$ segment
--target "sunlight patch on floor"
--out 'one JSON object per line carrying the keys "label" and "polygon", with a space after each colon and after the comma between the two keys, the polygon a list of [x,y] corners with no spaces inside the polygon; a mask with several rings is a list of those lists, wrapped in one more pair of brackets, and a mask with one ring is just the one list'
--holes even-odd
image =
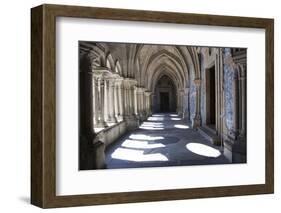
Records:
{"label": "sunlight patch on floor", "polygon": [[168,161],[168,158],[164,155],[160,153],[150,154],[144,154],[144,151],[139,150],[135,150],[123,148],[118,148],[112,153],[111,157],[114,159],[124,160],[138,162],[157,161]]}
{"label": "sunlight patch on floor", "polygon": [[171,114],[168,116],[173,117],[178,117],[178,115],[176,114]]}
{"label": "sunlight patch on floor", "polygon": [[139,127],[140,129],[153,130],[163,130],[164,128],[164,127],[163,123],[149,122],[143,122],[141,126]]}
{"label": "sunlight patch on floor", "polygon": [[164,117],[150,117],[146,120],[151,121],[163,121],[164,119]]}
{"label": "sunlight patch on floor", "polygon": [[192,152],[199,155],[207,157],[211,157],[216,158],[220,156],[221,155],[220,151],[214,148],[207,145],[202,144],[198,143],[188,143],[186,146],[187,149]]}
{"label": "sunlight patch on floor", "polygon": [[142,125],[150,126],[159,127],[163,127],[163,123],[161,122],[143,122]]}
{"label": "sunlight patch on floor", "polygon": [[182,119],[180,118],[171,118],[171,120],[175,120],[178,121]]}
{"label": "sunlight patch on floor", "polygon": [[142,126],[138,127],[141,129],[150,130],[164,130],[164,128],[156,127]]}
{"label": "sunlight patch on floor", "polygon": [[164,115],[162,114],[153,114],[152,117],[164,117]]}
{"label": "sunlight patch on floor", "polygon": [[150,142],[146,141],[133,140],[128,139],[124,141],[121,145],[122,147],[131,148],[146,149],[161,148],[165,147],[165,145],[161,143],[156,143],[150,144],[148,143]]}
{"label": "sunlight patch on floor", "polygon": [[188,129],[191,128],[187,125],[177,124],[173,126],[176,128],[184,129]]}
{"label": "sunlight patch on floor", "polygon": [[131,139],[140,140],[150,140],[148,141],[155,140],[160,140],[165,138],[162,136],[151,136],[143,134],[132,134],[128,137]]}

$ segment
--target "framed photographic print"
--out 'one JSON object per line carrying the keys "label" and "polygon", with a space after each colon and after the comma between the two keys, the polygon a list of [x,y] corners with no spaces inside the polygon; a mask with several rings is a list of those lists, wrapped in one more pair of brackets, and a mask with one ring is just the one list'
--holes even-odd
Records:
{"label": "framed photographic print", "polygon": [[273,19],[192,14],[58,5],[42,5],[31,9],[31,84],[31,115],[31,203],[42,208],[168,200],[273,193],[274,189],[274,25]]}

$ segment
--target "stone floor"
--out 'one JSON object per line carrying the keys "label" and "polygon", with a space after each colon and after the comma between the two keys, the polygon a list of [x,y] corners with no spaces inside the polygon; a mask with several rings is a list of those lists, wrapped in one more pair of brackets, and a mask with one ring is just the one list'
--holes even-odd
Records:
{"label": "stone floor", "polygon": [[107,168],[128,168],[149,167],[172,166],[196,165],[215,164],[224,164],[229,163],[228,161],[221,152],[219,147],[213,145],[208,141],[199,133],[193,129],[176,114],[154,114],[138,128],[138,129],[123,136],[106,150],[106,162]]}

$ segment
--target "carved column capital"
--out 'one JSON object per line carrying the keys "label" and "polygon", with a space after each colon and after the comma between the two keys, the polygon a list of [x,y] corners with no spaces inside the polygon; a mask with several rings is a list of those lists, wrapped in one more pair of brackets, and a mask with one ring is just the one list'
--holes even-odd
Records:
{"label": "carved column capital", "polygon": [[201,83],[201,79],[194,79],[194,83],[196,87],[199,87]]}
{"label": "carved column capital", "polygon": [[146,91],[144,92],[145,96],[150,96],[151,94],[151,92],[150,91]]}

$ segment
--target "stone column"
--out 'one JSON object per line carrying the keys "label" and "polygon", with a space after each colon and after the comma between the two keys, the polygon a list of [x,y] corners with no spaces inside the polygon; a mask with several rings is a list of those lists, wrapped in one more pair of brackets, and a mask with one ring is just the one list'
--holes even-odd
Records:
{"label": "stone column", "polygon": [[117,121],[115,115],[115,109],[114,88],[115,84],[114,80],[115,80],[114,78],[110,78],[108,81],[108,104],[107,102],[108,117],[107,122],[110,123],[116,123]]}
{"label": "stone column", "polygon": [[109,81],[108,79],[104,79],[104,105],[103,110],[104,108],[104,114],[103,112],[105,122],[108,123],[110,121],[109,116]]}
{"label": "stone column", "polygon": [[138,87],[134,86],[134,113],[136,117],[137,119],[138,117],[138,107],[137,92],[137,88]]}
{"label": "stone column", "polygon": [[137,101],[137,111],[138,117],[141,121],[143,116],[142,112],[141,99],[142,99],[141,94],[142,96],[142,89],[143,88],[139,87],[137,89],[136,87]]}
{"label": "stone column", "polygon": [[123,119],[123,107],[122,102],[123,104],[122,95],[122,88],[121,90],[122,82],[122,78],[118,77],[120,78],[116,79],[115,84],[114,94],[115,102],[115,116],[117,120],[118,121],[124,120]]}
{"label": "stone column", "polygon": [[146,97],[146,115],[148,118],[149,114],[149,92],[146,91],[146,95],[145,93]]}
{"label": "stone column", "polygon": [[145,104],[146,102],[145,106],[146,116],[147,117],[151,116],[151,92],[147,91],[145,93],[145,97],[146,101]]}
{"label": "stone column", "polygon": [[130,86],[130,93],[131,107],[131,116],[136,117],[135,110],[135,84],[134,86],[133,82],[129,82],[131,83]]}
{"label": "stone column", "polygon": [[233,125],[232,130],[234,138],[236,139],[239,133],[239,96],[238,73],[238,69],[235,69],[234,72],[233,85],[232,89],[232,93],[234,98],[233,99]]}
{"label": "stone column", "polygon": [[195,114],[192,120],[192,127],[194,128],[198,128],[201,124],[200,106],[200,91],[201,79],[195,79],[194,82],[196,90],[195,93],[196,97],[196,101]]}
{"label": "stone column", "polygon": [[151,116],[153,112],[154,114],[154,109],[155,111],[154,107],[155,103],[154,103],[156,95],[155,93],[152,93],[151,98],[151,107],[150,105],[151,109]]}
{"label": "stone column", "polygon": [[93,103],[94,92],[93,89],[93,75],[90,58],[88,56],[84,56],[81,60],[81,62],[79,72],[79,109],[80,113],[79,120],[80,123],[79,128],[79,132],[80,136],[86,139],[88,143],[91,143],[94,136],[94,125],[93,127],[94,122],[93,117],[94,119],[93,108],[94,108]]}
{"label": "stone column", "polygon": [[120,115],[119,108],[120,108],[119,106],[120,102],[119,104],[119,99],[118,95],[119,96],[118,86],[118,82],[117,79],[114,83],[114,103],[115,103],[114,107],[115,113],[115,118],[117,122],[118,120]]}
{"label": "stone column", "polygon": [[137,82],[133,79],[130,79],[128,78],[123,80],[124,84],[125,92],[125,114],[124,118],[128,129],[131,130],[135,129],[138,125],[138,123],[136,117],[134,113],[134,88]]}
{"label": "stone column", "polygon": [[123,84],[123,88],[124,106],[123,104],[124,108],[124,117],[127,119],[128,118],[130,113],[129,112],[129,101],[128,88],[129,90],[128,86],[128,83],[126,79],[124,79]]}
{"label": "stone column", "polygon": [[99,113],[99,119],[97,127],[100,128],[107,127],[107,124],[105,122],[105,113],[104,111],[106,102],[105,93],[105,83],[104,79],[98,78],[98,99],[100,102],[99,108],[100,106]]}
{"label": "stone column", "polygon": [[127,94],[127,106],[128,116],[130,117],[132,113],[131,112],[131,104],[132,106],[131,99],[131,90],[129,81],[127,81],[127,86],[126,90]]}
{"label": "stone column", "polygon": [[143,96],[143,110],[144,118],[147,119],[147,115],[146,106],[146,92],[144,89]]}
{"label": "stone column", "polygon": [[189,120],[189,88],[185,88],[183,91],[183,119],[185,119]]}
{"label": "stone column", "polygon": [[231,107],[232,121],[232,125],[227,126],[228,130],[227,132],[227,136],[224,140],[224,154],[226,158],[230,160],[230,162],[237,163],[246,162],[246,148],[245,137],[239,137],[239,113],[240,115],[239,108],[239,95],[241,95],[241,92],[239,88],[239,65],[234,62],[232,57],[230,48],[225,48],[224,57],[224,70],[230,74],[231,74],[231,78],[229,78],[229,83],[231,80],[231,91],[233,99],[232,98],[231,103],[232,109]]}
{"label": "stone column", "polygon": [[183,115],[183,98],[184,90],[180,89],[179,91],[178,89],[178,100],[177,98],[178,102],[177,100],[178,103],[177,112],[180,117],[184,116]]}
{"label": "stone column", "polygon": [[98,88],[98,81],[94,75],[93,76],[93,98],[94,102],[93,104],[94,120],[94,128],[97,124],[98,126],[99,120],[99,106],[98,91],[99,93]]}
{"label": "stone column", "polygon": [[94,81],[91,60],[89,55],[85,55],[80,58],[79,75],[79,169],[83,170],[88,169],[94,169],[98,168],[96,153],[94,146],[94,140],[96,136],[94,129],[94,105],[93,107],[94,97],[95,93],[93,85]]}
{"label": "stone column", "polygon": [[246,73],[244,69],[245,68],[241,68],[240,73],[240,80],[239,78],[240,87],[239,91],[240,91],[239,95],[241,99],[241,122],[240,137],[244,138],[246,133]]}
{"label": "stone column", "polygon": [[124,114],[124,94],[122,82],[121,80],[118,85],[119,101],[119,114],[120,112],[119,119],[122,120],[123,120]]}
{"label": "stone column", "polygon": [[232,122],[232,126],[228,132],[228,139],[234,143],[237,139],[237,137],[239,134],[239,93],[238,70],[236,65],[235,68],[233,70],[232,89],[233,100],[232,108],[233,118]]}
{"label": "stone column", "polygon": [[141,97],[141,112],[144,120],[146,116],[145,113],[145,98],[144,94],[145,90],[146,89],[142,88]]}
{"label": "stone column", "polygon": [[139,103],[139,87],[137,87],[135,88],[136,100],[136,113],[137,111],[136,115],[137,113],[137,118],[140,119]]}

